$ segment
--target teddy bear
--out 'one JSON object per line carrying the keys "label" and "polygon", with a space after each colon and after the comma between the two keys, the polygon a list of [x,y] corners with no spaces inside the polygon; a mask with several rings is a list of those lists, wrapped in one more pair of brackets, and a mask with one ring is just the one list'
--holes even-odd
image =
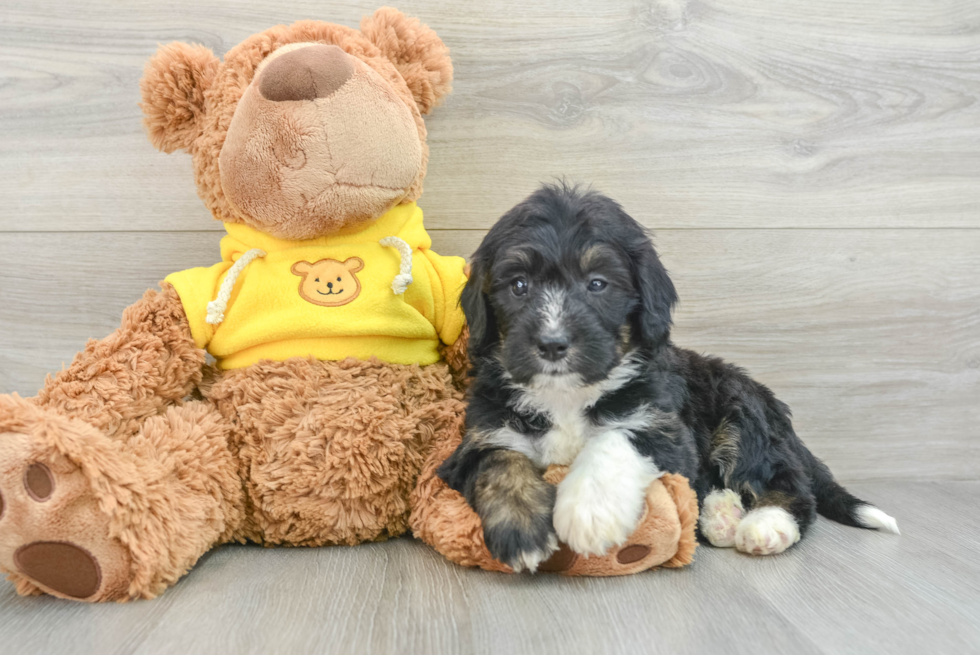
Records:
{"label": "teddy bear", "polygon": [[319,21],[303,21],[254,34],[219,59],[204,47],[177,43],[162,46],[148,63],[141,84],[143,117],[151,143],[163,152],[189,151],[200,196],[226,231],[217,264],[174,273],[123,312],[120,328],[101,341],[90,341],[67,368],[48,378],[36,398],[0,395],[0,565],[20,592],[89,601],[118,601],[154,597],[176,582],[207,550],[226,542],[311,546],[384,540],[407,532],[412,491],[434,444],[458,438],[465,409],[460,383],[465,367],[465,329],[457,298],[465,280],[463,258],[435,255],[418,205],[428,157],[424,116],[450,91],[453,70],[447,48],[433,30],[393,9],[383,8],[361,21],[360,30]]}
{"label": "teddy bear", "polygon": [[[389,7],[363,19],[359,30],[315,20],[275,27],[247,38],[219,60],[205,47],[174,43],[161,47],[148,63],[141,83],[143,118],[151,143],[163,152],[189,151],[200,196],[225,231],[218,263],[172,274],[123,313],[120,327],[105,339],[90,341],[67,368],[50,377],[34,399],[0,394],[0,566],[20,592],[93,602],[154,598],[176,582],[208,550],[223,543],[248,541],[268,546],[356,545],[412,532],[449,559],[463,565],[510,571],[488,555],[477,515],[435,473],[462,438],[465,410],[467,330],[457,299],[466,279],[463,259],[433,254],[418,205],[428,157],[424,116],[449,93],[453,71],[447,48],[431,29]],[[685,481],[667,476],[651,485],[644,517],[630,541],[603,558],[583,559],[563,547],[542,569],[573,575],[615,575],[690,562],[697,503]]]}

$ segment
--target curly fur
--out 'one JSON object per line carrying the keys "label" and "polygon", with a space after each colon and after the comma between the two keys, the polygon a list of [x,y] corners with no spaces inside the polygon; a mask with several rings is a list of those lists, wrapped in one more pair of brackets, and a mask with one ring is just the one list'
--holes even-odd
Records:
{"label": "curly fur", "polygon": [[[696,546],[697,497],[683,476],[668,474],[652,485],[647,498],[647,508],[638,528],[624,547],[636,545],[649,548],[649,553],[639,560],[623,564],[616,559],[621,548],[603,557],[576,558],[569,567],[559,571],[564,575],[614,576],[631,574],[659,566],[677,568],[691,563]],[[418,483],[410,498],[413,508],[410,521],[413,534],[451,561],[463,566],[481,568],[485,570],[512,573],[511,567],[493,558],[487,548],[480,518],[467,502],[463,495],[449,487],[437,474],[438,468],[462,442],[458,432],[450,438],[437,442],[421,470]],[[549,483],[557,485],[567,473],[567,467],[552,466],[545,472],[544,477]]]}
{"label": "curly fur", "polygon": [[148,290],[142,299],[124,311],[120,327],[103,340],[89,340],[83,351],[77,354],[69,367],[48,378],[37,398],[37,403],[68,417],[81,420],[109,436],[134,434],[144,418],[158,414],[168,406],[186,397],[201,380],[206,354],[195,346],[183,308],[173,286],[161,282],[161,291]]}
{"label": "curly fur", "polygon": [[[681,474],[691,481],[702,503],[713,491],[726,489],[738,495],[748,512],[736,532],[735,547],[754,554],[776,554],[797,542],[819,514],[847,525],[898,532],[894,519],[847,492],[794,432],[789,408],[768,389],[734,365],[675,346],[670,340],[671,316],[677,293],[646,232],[616,202],[598,193],[561,184],[541,187],[494,225],[472,258],[473,271],[460,299],[471,330],[470,353],[474,377],[467,412],[467,434],[459,447],[438,471],[479,512],[486,503],[473,492],[491,460],[498,461],[500,449],[514,451],[540,467],[571,463],[572,473],[560,488],[553,512],[556,534],[582,553],[599,552],[625,538],[650,471]],[[527,519],[514,532],[523,552],[538,553],[543,536]],[[524,517],[547,511],[513,502],[511,511]],[[511,488],[502,483],[494,491],[505,503]],[[697,513],[685,512],[682,520],[692,524]]]}
{"label": "curly fur", "polygon": [[696,494],[685,477],[675,474],[668,473],[661,477],[661,481],[677,506],[678,516],[681,526],[681,535],[678,542],[677,551],[672,558],[661,565],[666,568],[678,568],[692,563],[697,545],[696,528],[699,514],[698,499]]}
{"label": "curly fur", "polygon": [[161,47],[145,66],[144,75],[140,82],[142,101],[140,105],[144,113],[144,123],[151,143],[157,148],[168,153],[181,149],[188,149],[201,132],[200,118],[204,110],[204,93],[209,88],[220,63],[211,50],[203,46],[174,42]]}
{"label": "curly fur", "polygon": [[[101,572],[98,591],[85,601],[151,598],[176,582],[210,547],[230,541],[296,545],[351,544],[397,536],[408,529],[418,474],[440,443],[458,441],[464,407],[466,337],[442,348],[446,361],[428,366],[387,364],[376,360],[319,361],[297,358],[223,372],[205,364],[205,352],[196,347],[179,298],[171,286],[163,283],[124,312],[119,329],[105,339],[89,342],[68,368],[50,377],[36,399],[0,395],[0,476],[7,509],[0,518],[0,557],[19,593],[71,596],[69,592],[12,572],[20,545],[67,541],[94,556]],[[420,108],[428,111],[449,88],[452,73],[447,51],[432,31],[392,10],[382,10],[365,23],[386,50],[355,29],[321,22],[303,21],[256,34],[229,51],[222,63],[204,47],[179,44],[164,45],[147,65],[141,88],[146,127],[152,144],[167,152],[181,147],[192,152],[199,193],[217,220],[248,223],[222,195],[217,160],[236,106],[261,61],[280,45],[313,41],[337,45],[379,74],[390,88],[386,90],[409,109],[423,147],[422,168],[402,201],[420,196],[427,152]],[[60,495],[55,503],[31,503],[20,474],[38,462],[47,468]]]}
{"label": "curly fur", "polygon": [[463,412],[462,395],[453,386],[445,363],[425,367],[387,364],[374,359],[327,362],[295,358],[281,362],[265,361],[250,367],[225,372],[202,392],[228,420],[237,424],[234,447],[249,503],[249,515],[244,534],[256,543],[301,545],[348,544],[385,539],[402,534],[408,528],[409,498],[423,463],[432,445],[458,433],[458,417]]}
{"label": "curly fur", "polygon": [[411,91],[422,114],[428,114],[451,92],[453,69],[448,49],[436,34],[416,18],[407,17],[400,12],[389,7],[383,7],[361,21],[361,32],[381,50],[388,59],[392,61]]}
{"label": "curly fur", "polygon": [[[235,535],[242,518],[241,486],[228,449],[230,425],[211,408],[199,403],[169,407],[165,412],[146,421],[139,432],[127,438],[111,438],[81,420],[67,418],[14,395],[0,397],[0,433],[27,434],[32,444],[31,461],[57,462],[64,458],[74,468],[80,469],[101,512],[108,518],[108,535],[123,545],[130,563],[126,586],[90,600],[123,600],[155,597],[182,576],[212,544]],[[104,570],[110,562],[102,562]]]}

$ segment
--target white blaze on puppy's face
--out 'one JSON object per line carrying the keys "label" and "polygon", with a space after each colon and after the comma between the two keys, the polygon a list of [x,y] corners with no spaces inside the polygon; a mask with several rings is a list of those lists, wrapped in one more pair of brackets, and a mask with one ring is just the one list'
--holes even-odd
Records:
{"label": "white blaze on puppy's face", "polygon": [[565,329],[564,322],[564,305],[565,295],[564,291],[558,288],[549,287],[544,290],[543,295],[543,301],[541,306],[542,326],[542,334],[559,334],[563,333]]}

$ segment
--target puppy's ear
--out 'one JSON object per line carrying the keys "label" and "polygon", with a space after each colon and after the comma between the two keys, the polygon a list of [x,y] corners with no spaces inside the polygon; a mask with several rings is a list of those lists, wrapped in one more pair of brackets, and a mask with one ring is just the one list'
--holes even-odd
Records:
{"label": "puppy's ear", "polygon": [[221,62],[209,49],[203,46],[174,42],[160,47],[156,54],[147,62],[140,84],[142,100],[140,105],[144,113],[144,123],[151,143],[160,150],[170,153],[178,149],[189,149],[199,133],[204,112],[204,92],[210,86]]}
{"label": "puppy's ear", "polygon": [[469,340],[468,349],[471,362],[475,362],[489,351],[499,338],[495,317],[488,295],[489,279],[488,279],[490,263],[480,247],[470,264],[470,275],[461,295],[460,304],[466,317],[469,330]]}
{"label": "puppy's ear", "polygon": [[633,316],[634,328],[643,344],[653,347],[658,347],[668,338],[672,322],[671,315],[672,310],[677,301],[676,289],[649,239],[645,237],[637,241],[637,246],[632,255],[634,281],[638,290],[639,300],[638,306]]}

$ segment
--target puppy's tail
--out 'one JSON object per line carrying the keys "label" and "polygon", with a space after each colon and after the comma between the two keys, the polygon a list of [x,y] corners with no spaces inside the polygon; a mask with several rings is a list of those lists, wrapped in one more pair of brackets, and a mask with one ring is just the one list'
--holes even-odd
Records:
{"label": "puppy's tail", "polygon": [[810,461],[811,474],[817,505],[817,512],[827,518],[843,524],[861,528],[881,530],[895,534],[900,534],[896,520],[892,517],[876,507],[855,497],[836,481],[827,466],[813,455],[808,453]]}

